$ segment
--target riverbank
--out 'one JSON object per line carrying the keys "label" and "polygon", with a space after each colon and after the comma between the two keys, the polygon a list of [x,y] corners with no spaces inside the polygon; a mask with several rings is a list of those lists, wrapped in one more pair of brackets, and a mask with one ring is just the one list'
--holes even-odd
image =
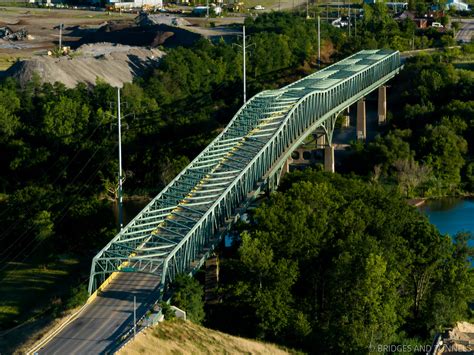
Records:
{"label": "riverbank", "polygon": [[432,197],[426,198],[428,197],[420,197],[408,199],[407,202],[410,206],[416,207],[420,207],[427,203],[427,202],[451,198],[452,199],[474,199],[474,193],[468,192],[464,193],[451,196],[446,196]]}
{"label": "riverbank", "polygon": [[427,198],[412,198],[414,199],[410,199],[406,202],[411,206],[415,207],[419,207],[421,206],[426,202]]}

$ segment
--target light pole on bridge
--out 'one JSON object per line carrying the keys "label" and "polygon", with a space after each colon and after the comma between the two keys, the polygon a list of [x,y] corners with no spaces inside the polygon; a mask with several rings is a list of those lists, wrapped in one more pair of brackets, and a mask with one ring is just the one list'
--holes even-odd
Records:
{"label": "light pole on bridge", "polygon": [[242,48],[243,52],[243,104],[245,104],[247,100],[246,95],[246,49],[249,47],[253,46],[255,44],[251,44],[247,45],[246,42],[246,35],[245,26],[243,26],[243,31],[242,35],[243,41],[242,45],[236,44],[235,45]]}
{"label": "light pole on bridge", "polygon": [[321,64],[321,38],[320,21],[320,17],[318,14],[317,21],[318,39],[318,65],[320,68]]}
{"label": "light pole on bridge", "polygon": [[124,225],[123,220],[123,188],[124,178],[122,164],[122,141],[121,137],[122,119],[126,118],[127,116],[134,115],[134,113],[128,113],[124,116],[122,116],[121,108],[122,106],[120,89],[118,86],[117,91],[117,116],[111,115],[110,116],[117,119],[118,131],[118,155],[119,161],[118,184],[118,189],[117,193],[118,201],[118,216],[119,232],[123,229]]}
{"label": "light pole on bridge", "polygon": [[118,127],[118,142],[119,164],[119,175],[118,194],[119,224],[119,228],[121,232],[123,225],[123,190],[122,159],[121,136],[121,107],[120,92],[120,88],[117,88],[117,105]]}

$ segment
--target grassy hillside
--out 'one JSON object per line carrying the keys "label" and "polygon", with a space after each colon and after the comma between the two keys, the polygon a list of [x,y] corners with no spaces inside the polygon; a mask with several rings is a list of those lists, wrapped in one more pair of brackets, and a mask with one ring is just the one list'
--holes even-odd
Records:
{"label": "grassy hillside", "polygon": [[159,324],[155,327],[146,330],[142,333],[138,335],[136,339],[125,346],[118,354],[123,355],[148,354],[155,354],[159,348],[159,354],[270,354],[274,355],[295,353],[279,347],[275,345],[233,336],[197,325],[188,321],[186,322],[175,320],[177,321],[167,321]]}

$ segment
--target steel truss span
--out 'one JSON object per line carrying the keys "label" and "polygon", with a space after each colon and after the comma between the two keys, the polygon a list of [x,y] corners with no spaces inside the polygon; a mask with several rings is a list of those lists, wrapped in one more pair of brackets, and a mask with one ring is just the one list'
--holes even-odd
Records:
{"label": "steel truss span", "polygon": [[263,183],[273,186],[277,184],[278,169],[292,150],[306,136],[318,128],[324,129],[330,143],[337,114],[393,77],[401,68],[399,52],[390,50],[366,50],[357,53],[339,62],[280,89],[261,92],[248,101],[236,114],[222,133],[216,138],[117,235],[93,258],[90,277],[89,293],[93,293],[114,271],[133,271],[153,274],[159,277],[162,291],[179,273],[190,272],[198,260],[214,241],[216,233],[234,213],[236,208],[245,201],[250,193]]}

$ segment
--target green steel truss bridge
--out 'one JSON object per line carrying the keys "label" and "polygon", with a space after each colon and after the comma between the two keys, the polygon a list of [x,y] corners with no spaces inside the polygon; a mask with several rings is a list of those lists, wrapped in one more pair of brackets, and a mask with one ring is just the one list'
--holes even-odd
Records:
{"label": "green steel truss bridge", "polygon": [[276,188],[285,162],[306,137],[317,129],[322,130],[330,145],[336,119],[339,113],[382,85],[397,74],[401,67],[399,52],[390,50],[366,50],[357,53],[339,62],[280,89],[264,91],[254,96],[238,111],[223,132],[216,138],[117,235],[93,258],[90,277],[89,293],[93,293],[115,271],[132,271],[155,275],[163,292],[177,274],[190,272],[198,267],[217,240],[216,236],[235,214],[236,209],[242,206],[259,190]]}

